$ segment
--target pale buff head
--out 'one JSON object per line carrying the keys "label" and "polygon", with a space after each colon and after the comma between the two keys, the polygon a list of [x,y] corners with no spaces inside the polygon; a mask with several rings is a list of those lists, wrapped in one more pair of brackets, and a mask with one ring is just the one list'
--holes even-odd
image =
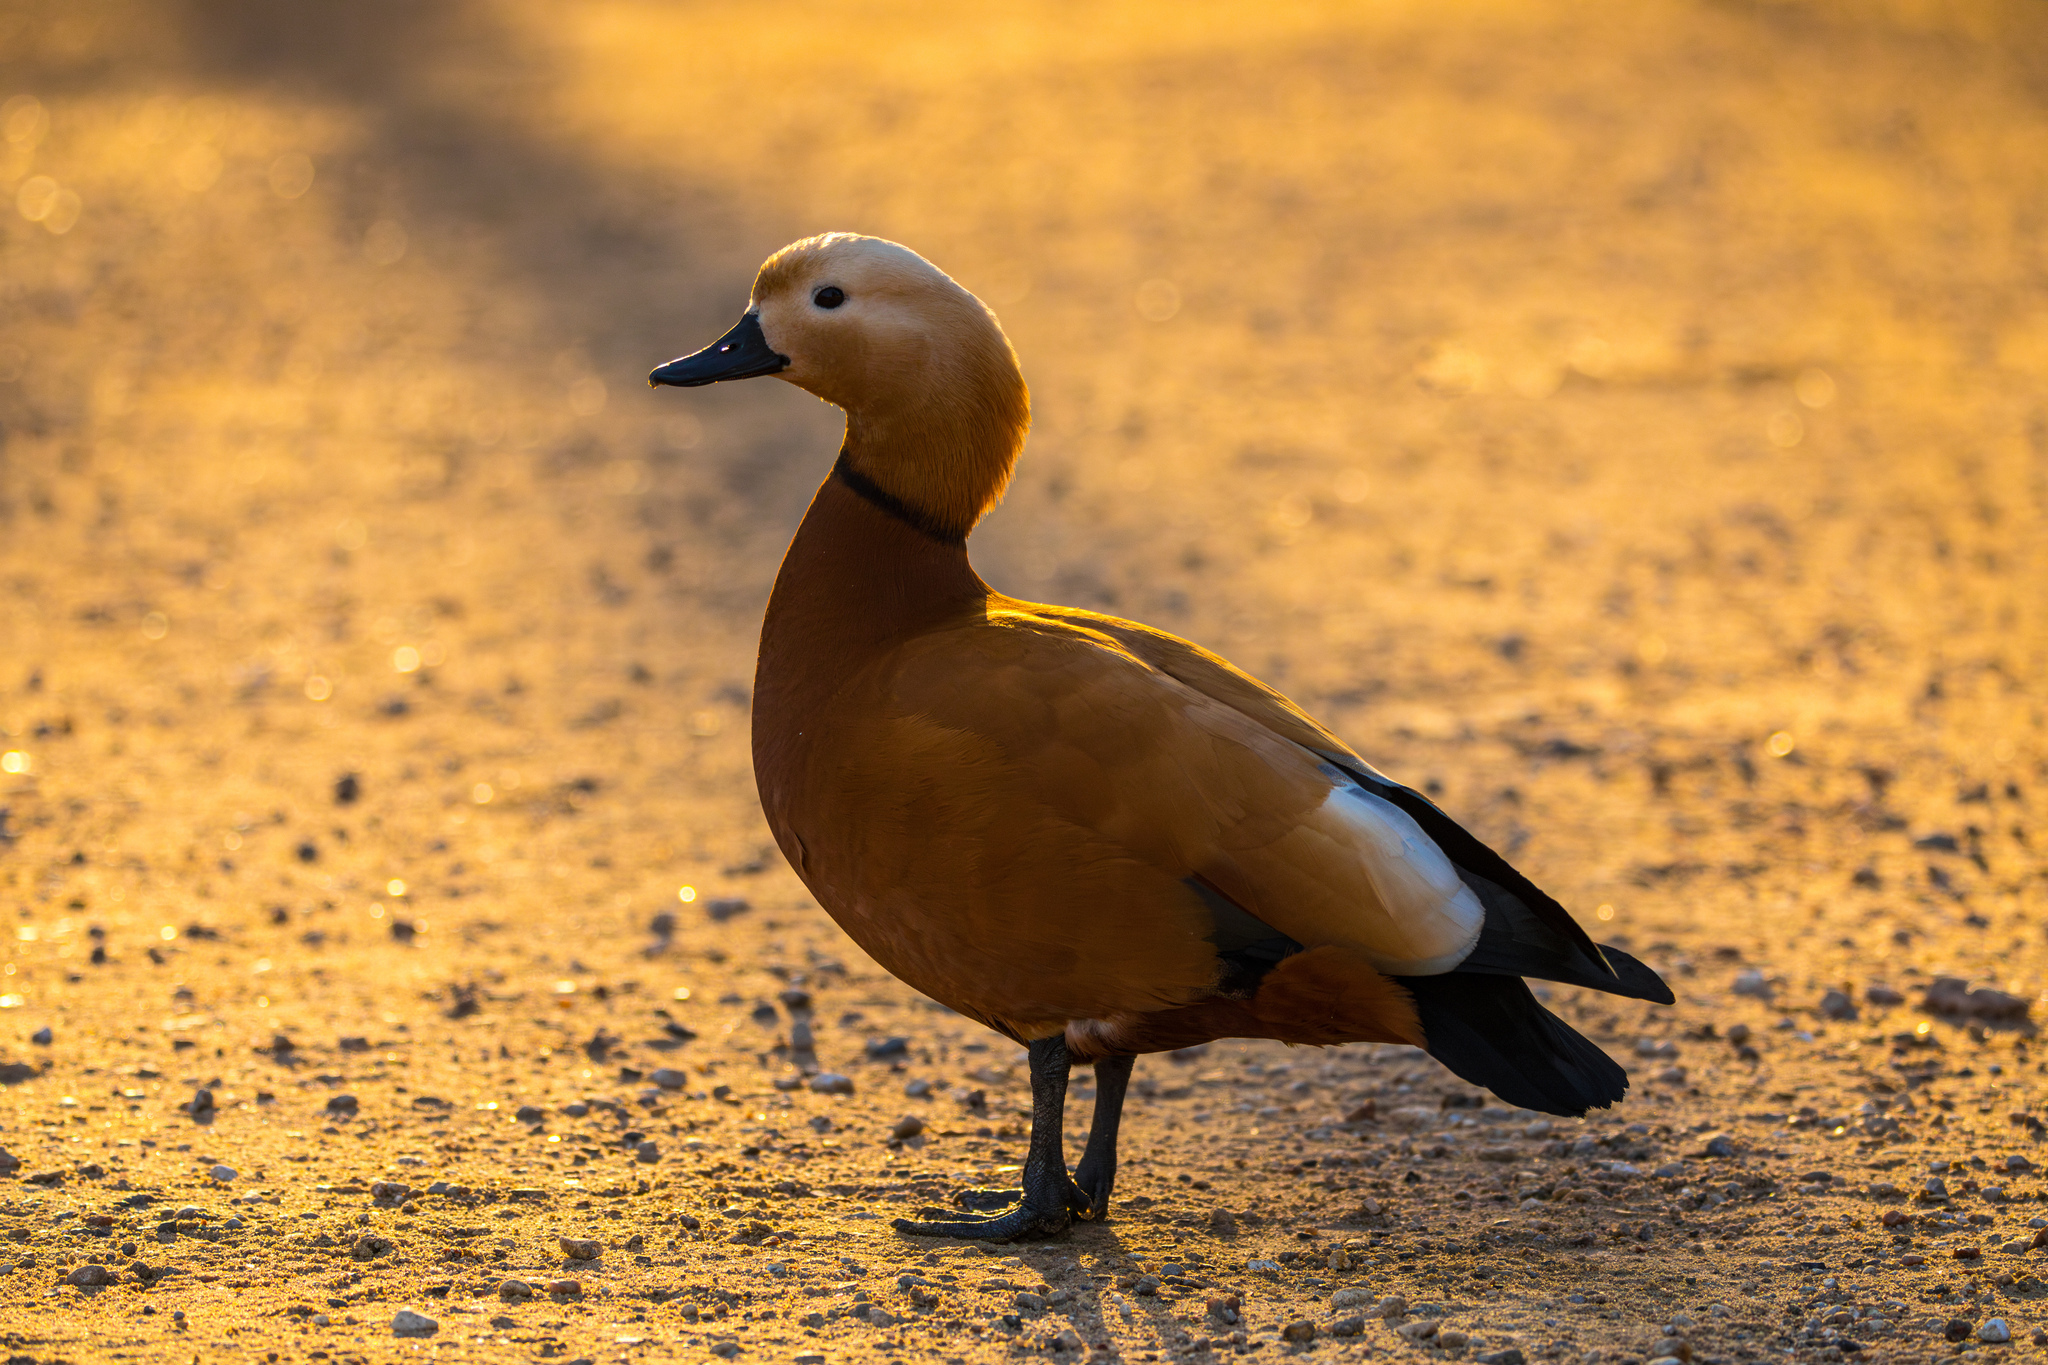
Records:
{"label": "pale buff head", "polygon": [[1029,425],[1029,397],[1014,352],[994,315],[962,286],[913,251],[882,239],[834,232],[793,243],[771,256],[757,275],[747,316],[720,344],[654,371],[654,383],[695,384],[772,373],[845,410],[848,421],[844,459],[853,469],[949,535],[963,536],[1002,494]]}

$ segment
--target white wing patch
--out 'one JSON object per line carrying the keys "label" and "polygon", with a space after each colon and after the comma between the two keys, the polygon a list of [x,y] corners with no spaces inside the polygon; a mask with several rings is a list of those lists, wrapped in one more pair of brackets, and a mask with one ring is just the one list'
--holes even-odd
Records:
{"label": "white wing patch", "polygon": [[1402,975],[1437,975],[1451,970],[1468,955],[1479,938],[1485,910],[1473,891],[1462,882],[1450,860],[1405,811],[1378,796],[1347,783],[1332,789],[1320,813],[1341,823],[1377,896],[1377,905],[1359,907],[1372,921],[1362,927],[1359,946],[1382,972]]}

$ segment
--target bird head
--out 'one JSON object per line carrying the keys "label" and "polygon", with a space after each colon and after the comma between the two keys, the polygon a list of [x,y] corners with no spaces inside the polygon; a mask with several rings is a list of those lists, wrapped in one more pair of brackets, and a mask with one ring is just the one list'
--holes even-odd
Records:
{"label": "bird head", "polygon": [[846,411],[848,423],[843,459],[853,470],[950,533],[962,536],[1001,495],[1029,424],[1028,393],[1015,355],[992,311],[945,273],[905,247],[877,238],[833,232],[797,242],[771,255],[758,273],[748,307],[738,324],[712,345],[654,369],[650,384],[686,387],[767,375],[781,378]]}

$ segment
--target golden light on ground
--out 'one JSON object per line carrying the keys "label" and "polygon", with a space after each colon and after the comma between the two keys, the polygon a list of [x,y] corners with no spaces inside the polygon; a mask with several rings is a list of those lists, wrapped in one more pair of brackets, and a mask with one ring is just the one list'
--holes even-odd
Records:
{"label": "golden light on ground", "polygon": [[[431,1348],[454,1359],[502,1354],[995,1359],[1075,1333],[1074,1358],[1215,1360],[1307,1322],[1317,1358],[1434,1351],[1397,1334],[1423,1321],[1532,1361],[1649,1358],[1670,1326],[1695,1359],[1947,1352],[1947,1323],[2048,1330],[2026,1270],[2041,1177],[2003,1164],[2041,1134],[2039,1045],[1995,1018],[1935,1009],[1942,979],[2042,1008],[2048,641],[2048,310],[2041,283],[2048,51],[2032,4],[1273,4],[529,3],[440,6],[28,4],[0,10],[0,909],[7,913],[0,1140],[22,1164],[4,1221],[24,1354],[234,1357],[267,1331],[278,1354],[374,1355],[402,1306],[439,1319]],[[1273,683],[1672,981],[1678,1005],[1637,1011],[1545,986],[1552,1007],[1633,1071],[1627,1104],[1586,1121],[1512,1116],[1412,1053],[1231,1044],[1140,1064],[1114,1218],[999,1259],[896,1242],[887,1218],[1015,1171],[1028,1099],[1011,1044],[880,974],[814,906],[759,819],[749,743],[758,616],[790,532],[838,447],[834,413],[775,381],[650,394],[645,371],[724,332],[769,250],[827,228],[879,233],[922,251],[996,309],[1032,384],[1033,429],[1014,487],[973,541],[976,566],[999,589],[1132,616],[1196,639]],[[595,1264],[565,1271],[561,1235],[604,1241]],[[59,1283],[90,1262],[119,1284]],[[1938,1160],[1949,1196],[1915,1198]]]}

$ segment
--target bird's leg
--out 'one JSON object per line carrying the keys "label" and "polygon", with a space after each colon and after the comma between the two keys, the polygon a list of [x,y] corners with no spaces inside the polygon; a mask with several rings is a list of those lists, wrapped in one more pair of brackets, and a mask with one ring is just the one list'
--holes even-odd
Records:
{"label": "bird's leg", "polygon": [[1097,1091],[1090,1135],[1082,1157],[1075,1171],[1075,1182],[1090,1202],[1082,1217],[1097,1220],[1105,1218],[1118,1166],[1116,1151],[1121,1113],[1134,1062],[1130,1055],[1101,1058],[1095,1064]]}
{"label": "bird's leg", "polygon": [[1028,1050],[1033,1097],[1033,1122],[1023,1176],[1023,1198],[1016,1208],[997,1214],[930,1221],[894,1220],[895,1230],[912,1235],[953,1237],[1002,1242],[1026,1237],[1055,1235],[1066,1230],[1074,1213],[1088,1214],[1092,1203],[1067,1174],[1063,1146],[1063,1112],[1071,1058],[1062,1035],[1031,1041]]}

